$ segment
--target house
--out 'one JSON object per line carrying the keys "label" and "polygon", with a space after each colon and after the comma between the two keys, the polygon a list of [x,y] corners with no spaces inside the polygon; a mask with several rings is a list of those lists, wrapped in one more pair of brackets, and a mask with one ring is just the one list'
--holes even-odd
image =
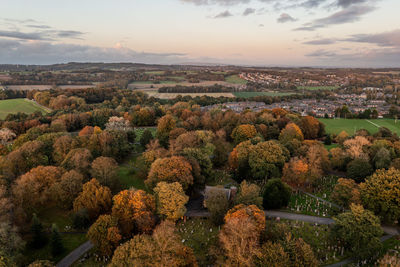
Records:
{"label": "house", "polygon": [[228,200],[231,201],[235,198],[237,192],[237,188],[234,186],[227,188],[215,186],[206,186],[202,194],[204,196],[204,200],[203,204],[206,209],[206,202],[207,196],[210,192],[211,191],[219,191],[225,194]]}

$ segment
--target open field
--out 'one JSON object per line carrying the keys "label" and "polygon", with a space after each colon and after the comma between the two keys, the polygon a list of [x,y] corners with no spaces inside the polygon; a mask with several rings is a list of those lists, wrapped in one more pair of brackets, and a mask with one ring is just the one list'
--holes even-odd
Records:
{"label": "open field", "polygon": [[152,75],[162,75],[166,72],[164,71],[146,71],[145,74]]}
{"label": "open field", "polygon": [[400,122],[395,123],[395,119],[373,119],[369,120],[359,119],[319,119],[319,121],[325,124],[325,129],[327,133],[334,134],[338,134],[342,131],[346,131],[349,135],[353,135],[357,130],[364,129],[368,130],[371,134],[378,132],[379,127],[385,127],[399,135],[400,133]]}
{"label": "open field", "polygon": [[[9,85],[5,87],[10,90],[49,90],[53,88],[53,86],[51,85]],[[65,89],[82,89],[93,88],[95,87],[94,83],[93,85],[63,85],[57,86],[58,88]]]}
{"label": "open field", "polygon": [[301,86],[297,88],[300,90],[309,90],[313,91],[318,90],[334,90],[338,88],[337,86]]}
{"label": "open field", "polygon": [[231,93],[166,93],[150,92],[146,91],[150,97],[154,97],[162,99],[173,99],[180,95],[184,97],[185,96],[197,97],[198,96],[208,96],[217,98],[222,96],[223,97],[227,97],[234,98],[235,96]]}
{"label": "open field", "polygon": [[247,84],[247,81],[241,78],[237,75],[232,75],[225,78],[226,82],[234,84],[238,84],[242,85]]}
{"label": "open field", "polygon": [[46,113],[50,111],[50,110],[43,107],[37,104],[33,101],[32,101],[25,99],[10,99],[6,100],[0,100],[0,119],[4,119],[8,114],[15,114],[19,112],[22,112],[27,114],[31,114],[35,112],[36,111],[41,111],[42,113]]}
{"label": "open field", "polygon": [[291,95],[295,93],[290,93],[272,92],[233,92],[233,95],[240,98],[247,98],[259,96],[282,96]]}

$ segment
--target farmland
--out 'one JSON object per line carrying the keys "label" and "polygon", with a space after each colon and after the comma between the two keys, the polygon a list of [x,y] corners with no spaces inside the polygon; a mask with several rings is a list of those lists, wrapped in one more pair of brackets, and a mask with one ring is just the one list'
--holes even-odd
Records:
{"label": "farmland", "polygon": [[385,127],[395,133],[400,134],[400,123],[392,119],[373,119],[369,120],[357,119],[318,119],[325,124],[325,129],[327,133],[336,134],[340,133],[341,131],[345,131],[352,136],[357,130],[364,129],[368,130],[372,134],[378,132],[379,127]]}
{"label": "farmland", "polygon": [[259,96],[282,96],[291,95],[295,93],[290,93],[272,92],[247,92],[243,91],[245,92],[235,92],[233,93],[235,97],[242,98],[247,98]]}
{"label": "farmland", "polygon": [[39,105],[32,101],[30,101],[26,99],[11,99],[7,100],[1,100],[0,103],[0,119],[4,119],[8,114],[15,114],[19,112],[25,113],[27,114],[31,114],[37,111],[39,111],[43,113],[46,113],[50,111],[50,110],[43,107]]}
{"label": "farmland", "polygon": [[238,84],[242,85],[247,84],[247,81],[241,78],[237,75],[233,75],[226,77],[226,82],[234,84]]}

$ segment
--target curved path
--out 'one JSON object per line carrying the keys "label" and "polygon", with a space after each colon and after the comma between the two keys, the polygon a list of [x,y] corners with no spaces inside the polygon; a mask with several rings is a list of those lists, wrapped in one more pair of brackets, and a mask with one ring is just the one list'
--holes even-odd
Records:
{"label": "curved path", "polygon": [[87,241],[80,246],[74,250],[60,261],[56,266],[57,267],[68,267],[70,266],[86,253],[93,247],[93,244],[89,241]]}

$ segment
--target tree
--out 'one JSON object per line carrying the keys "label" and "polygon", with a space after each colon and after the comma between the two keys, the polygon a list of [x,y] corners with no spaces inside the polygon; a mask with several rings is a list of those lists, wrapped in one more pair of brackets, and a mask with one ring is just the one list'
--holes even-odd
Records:
{"label": "tree", "polygon": [[62,241],[58,228],[55,224],[52,225],[51,236],[51,252],[53,256],[54,257],[59,255],[64,251],[64,247]]}
{"label": "tree", "polygon": [[181,185],[176,182],[172,183],[160,182],[154,189],[157,206],[158,213],[166,218],[170,220],[175,221],[183,217],[186,212],[186,208],[185,206],[189,199],[185,194]]}
{"label": "tree", "polygon": [[246,124],[242,125],[240,125],[234,129],[231,135],[232,139],[234,140],[235,144],[238,144],[244,141],[246,141],[256,136],[257,132],[257,131],[254,125]]}
{"label": "tree", "polygon": [[277,243],[273,243],[270,241],[268,241],[262,245],[259,255],[257,255],[256,266],[261,266],[259,267],[268,266],[273,267],[290,266],[289,257],[289,256],[284,250],[284,249],[281,244]]}
{"label": "tree", "polygon": [[60,206],[71,210],[73,202],[82,190],[83,183],[84,177],[78,172],[72,169],[71,171],[64,173],[61,177],[60,181],[55,184],[53,188],[53,192],[58,200]]}
{"label": "tree", "polygon": [[263,199],[260,195],[260,191],[261,191],[260,187],[255,184],[248,183],[244,180],[240,185],[238,193],[235,198],[235,203],[236,205],[240,204],[249,205],[255,205],[261,208]]}
{"label": "tree", "polygon": [[287,184],[283,183],[281,179],[277,178],[278,179],[273,179],[269,180],[265,186],[263,198],[263,207],[266,209],[278,209],[287,206],[290,200],[291,193],[291,189]]}
{"label": "tree", "polygon": [[98,157],[92,162],[91,167],[91,173],[92,177],[94,177],[98,180],[100,184],[104,185],[114,190],[116,190],[116,189],[118,185],[118,164],[113,158],[105,157]]}
{"label": "tree", "polygon": [[352,252],[354,256],[360,259],[370,259],[375,253],[381,249],[382,245],[380,239],[383,233],[379,219],[370,211],[365,209],[359,205],[351,204],[350,211],[341,214],[334,218],[335,223],[331,229],[330,235],[333,240],[337,240],[339,242],[348,250]]}
{"label": "tree", "polygon": [[122,238],[118,228],[118,221],[115,217],[108,215],[101,215],[96,221],[89,229],[87,235],[89,240],[91,241],[101,254],[111,256],[115,248],[118,246],[119,242]]}
{"label": "tree", "polygon": [[309,175],[308,177],[309,171],[309,166],[305,160],[295,157],[294,157],[287,163],[285,165],[283,169],[283,173],[282,180],[288,184],[289,184],[294,187],[298,187],[299,188],[309,186],[311,183]]}
{"label": "tree", "polygon": [[359,186],[356,184],[354,180],[350,179],[338,178],[338,182],[335,186],[333,191],[331,195],[331,199],[336,203],[341,206],[347,208],[353,203],[356,204],[361,204]]}
{"label": "tree", "polygon": [[314,143],[310,146],[309,146],[306,154],[306,158],[309,169],[309,175],[308,173],[309,178],[308,178],[311,184],[313,183],[324,175],[330,168],[330,164],[328,154],[328,152],[322,144],[318,143]]}
{"label": "tree", "polygon": [[288,266],[303,266],[318,267],[318,261],[316,258],[310,245],[305,242],[302,238],[294,238],[291,233],[287,233],[284,238],[281,244],[288,256],[288,259],[290,263]]}
{"label": "tree", "polygon": [[74,149],[70,151],[62,162],[61,165],[64,169],[70,170],[74,169],[82,174],[87,175],[89,170],[90,170],[90,166],[92,159],[92,155],[90,151],[88,149],[84,148],[77,148],[79,149]]}
{"label": "tree", "polygon": [[392,168],[388,170],[378,170],[372,175],[363,183],[360,185],[361,197],[363,203],[365,207],[375,212],[375,214],[379,216],[386,222],[392,222],[396,221],[400,219],[400,191],[398,190],[400,187],[400,171],[396,169]]}
{"label": "tree", "polygon": [[204,207],[206,207],[210,213],[211,215],[211,219],[214,223],[218,225],[223,223],[223,219],[225,215],[229,208],[229,200],[226,194],[226,191],[222,188],[210,188],[208,191],[206,188],[206,191],[204,201]]}
{"label": "tree", "polygon": [[279,177],[283,166],[286,160],[283,148],[276,142],[272,141],[268,141],[259,143],[253,147],[250,151],[249,156],[249,165],[251,169],[252,174],[255,179],[259,179],[261,180],[270,178]]}
{"label": "tree", "polygon": [[160,224],[153,232],[152,236],[146,235],[136,235],[131,239],[117,248],[114,253],[112,260],[109,266],[111,267],[128,266],[153,266],[160,267],[165,266],[188,267],[197,267],[197,263],[192,250],[190,248],[183,245],[179,236],[176,231],[173,223],[166,221]]}
{"label": "tree", "polygon": [[121,231],[124,236],[129,236],[133,233],[137,233],[150,232],[153,228],[155,224],[155,220],[154,215],[156,209],[155,200],[153,196],[145,193],[143,190],[124,190],[114,196],[113,200],[112,215],[119,220],[118,221]]}
{"label": "tree", "polygon": [[128,132],[133,130],[133,129],[130,125],[129,121],[122,117],[119,117],[113,116],[109,118],[108,123],[104,126],[106,126],[106,130],[113,131],[121,131]]}
{"label": "tree", "polygon": [[344,141],[343,145],[347,153],[352,159],[356,159],[360,158],[368,160],[368,154],[366,153],[367,149],[371,144],[365,137],[361,136],[357,136],[353,139],[349,139],[345,141]]}
{"label": "tree", "polygon": [[146,145],[150,143],[150,141],[154,138],[152,132],[148,129],[146,129],[143,133],[141,137],[140,136],[140,141],[139,141],[142,147],[146,147]]}
{"label": "tree", "polygon": [[388,169],[391,163],[391,155],[388,149],[382,147],[376,154],[374,158],[373,159],[374,164],[376,169]]}
{"label": "tree", "polygon": [[168,182],[179,182],[186,191],[189,186],[193,184],[192,167],[186,160],[185,158],[181,157],[174,156],[172,157],[158,159],[152,163],[148,176],[147,180],[145,181],[146,185],[152,188],[159,182],[163,181]]}
{"label": "tree", "polygon": [[12,225],[10,222],[6,221],[1,221],[0,224],[0,254],[3,254],[11,256],[14,258],[18,258],[18,255],[19,257],[21,251],[25,248],[25,243],[21,238],[17,227]]}
{"label": "tree", "polygon": [[14,132],[7,128],[1,128],[0,131],[0,144],[5,145],[9,144],[16,136],[16,134]]}
{"label": "tree", "polygon": [[227,219],[219,234],[219,239],[225,258],[223,262],[218,265],[223,266],[247,266],[249,267],[254,266],[254,262],[256,258],[256,255],[259,255],[259,243],[260,233],[257,224],[250,217],[234,217]]}
{"label": "tree", "polygon": [[93,134],[94,132],[94,127],[90,126],[86,126],[79,132],[78,136],[89,136]]}
{"label": "tree", "polygon": [[225,219],[225,223],[227,223],[231,220],[236,218],[242,220],[244,220],[249,219],[256,227],[256,233],[259,234],[263,231],[265,230],[266,222],[264,211],[260,210],[257,206],[253,205],[245,206],[247,205],[240,204],[229,210],[225,216],[224,221]]}
{"label": "tree", "polygon": [[60,180],[62,175],[64,171],[62,168],[50,166],[40,166],[33,169],[27,173],[19,177],[16,181],[13,187],[13,193],[15,201],[19,207],[23,208],[25,212],[30,213],[35,209],[39,209],[45,207],[53,198],[54,200],[53,189],[54,185]]}
{"label": "tree", "polygon": [[45,260],[37,260],[27,266],[30,267],[55,267],[55,266],[51,261]]}
{"label": "tree", "polygon": [[83,209],[86,209],[90,218],[90,219],[94,219],[101,214],[108,212],[111,208],[112,200],[111,190],[107,187],[99,185],[101,184],[97,180],[93,178],[88,182],[83,185],[83,190],[74,201],[73,206],[74,211],[77,212]]}
{"label": "tree", "polygon": [[330,151],[331,156],[330,158],[331,166],[334,168],[339,170],[344,171],[346,170],[346,166],[348,162],[349,158],[350,159],[347,154],[342,148],[338,147],[334,148],[333,147]]}
{"label": "tree", "polygon": [[303,133],[305,139],[315,139],[319,137],[320,129],[320,122],[315,118],[311,116],[304,116],[306,117],[302,117],[300,121],[300,126]]}
{"label": "tree", "polygon": [[373,173],[373,169],[370,163],[364,159],[359,158],[352,161],[347,165],[347,176],[353,179],[357,182],[362,182],[365,178]]}
{"label": "tree", "polygon": [[285,127],[281,132],[279,136],[279,140],[284,144],[292,140],[292,139],[296,139],[303,142],[304,138],[303,134],[300,128],[294,123],[290,123],[285,126]]}
{"label": "tree", "polygon": [[162,146],[167,147],[168,145],[169,139],[169,135],[170,131],[174,129],[176,125],[176,121],[172,115],[168,114],[159,119],[157,126],[157,129],[156,136]]}
{"label": "tree", "polygon": [[43,247],[46,243],[47,242],[47,238],[43,230],[43,228],[42,224],[38,218],[36,214],[33,214],[31,227],[32,239],[30,243],[31,246],[36,249]]}
{"label": "tree", "polygon": [[394,254],[394,255],[390,253],[386,253],[382,258],[378,260],[379,267],[393,267],[400,266],[400,259],[399,255]]}
{"label": "tree", "polygon": [[68,154],[73,148],[74,143],[73,142],[73,138],[69,135],[65,135],[60,137],[54,142],[53,147],[53,151],[52,155],[53,159],[56,163],[61,164],[64,160]]}
{"label": "tree", "polygon": [[335,139],[336,142],[340,144],[343,144],[345,140],[349,138],[349,136],[347,132],[345,131],[343,131],[339,133]]}

